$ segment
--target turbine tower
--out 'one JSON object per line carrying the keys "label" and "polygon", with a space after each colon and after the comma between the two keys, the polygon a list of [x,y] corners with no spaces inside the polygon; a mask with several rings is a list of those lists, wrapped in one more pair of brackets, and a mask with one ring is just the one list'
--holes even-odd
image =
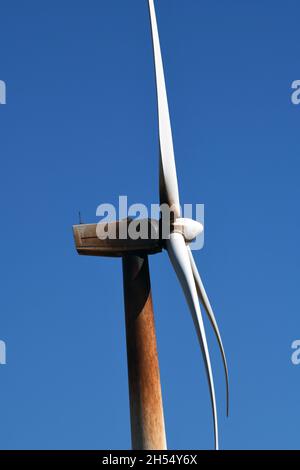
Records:
{"label": "turbine tower", "polygon": [[[218,342],[225,371],[227,414],[229,409],[229,392],[227,363],[221,337],[213,311],[197,268],[189,244],[202,232],[203,227],[199,222],[182,217],[180,202],[168,103],[154,1],[148,0],[152,35],[158,108],[159,146],[159,194],[161,207],[167,207],[169,211],[168,237],[161,236],[164,230],[163,222],[149,219],[132,221],[128,219],[110,223],[77,225],[73,227],[76,247],[79,254],[84,255],[122,257],[127,351],[132,444],[133,449],[166,449],[166,441],[160,380],[148,261],[148,256],[166,250],[182,288],[190,311],[203,356],[210,394],[214,428],[214,439],[215,449],[219,448],[217,409],[212,369],[204,325],[200,306],[201,302],[212,326]],[[136,239],[124,238],[121,234],[128,233],[133,223],[148,229],[149,237]],[[115,233],[114,238],[98,236],[104,233]]]}

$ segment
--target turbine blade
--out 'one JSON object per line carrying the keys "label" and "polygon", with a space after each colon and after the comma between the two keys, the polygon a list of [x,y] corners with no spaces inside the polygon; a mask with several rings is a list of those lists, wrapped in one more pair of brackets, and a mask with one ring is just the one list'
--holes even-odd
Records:
{"label": "turbine blade", "polygon": [[216,401],[212,371],[208,347],[203,320],[201,312],[196,287],[187,248],[183,236],[178,233],[171,233],[170,239],[166,240],[166,247],[171,261],[184,292],[193,320],[202,352],[206,370],[210,393],[212,408],[214,424],[215,448],[218,449],[218,426]]}
{"label": "turbine blade", "polygon": [[187,247],[190,259],[191,265],[196,286],[199,298],[203,305],[210,321],[216,336],[219,346],[221,354],[224,367],[226,383],[226,407],[227,417],[229,414],[229,386],[228,369],[226,357],[221,337],[215,316],[203,284],[193,256],[190,247]]}
{"label": "turbine blade", "polygon": [[157,94],[158,108],[159,133],[160,149],[160,204],[167,204],[174,212],[175,218],[180,217],[180,207],[178,187],[174,153],[172,133],[170,120],[168,103],[163,66],[156,16],[154,2],[153,0],[149,0],[149,6],[152,34],[155,70]]}

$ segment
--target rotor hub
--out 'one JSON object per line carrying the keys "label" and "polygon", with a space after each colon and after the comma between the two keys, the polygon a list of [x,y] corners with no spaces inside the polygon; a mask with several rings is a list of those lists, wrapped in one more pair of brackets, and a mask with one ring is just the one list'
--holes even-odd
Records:
{"label": "rotor hub", "polygon": [[196,239],[196,237],[202,233],[204,229],[203,225],[199,222],[189,218],[177,218],[173,223],[171,229],[172,232],[182,234],[187,244],[188,243],[189,243]]}

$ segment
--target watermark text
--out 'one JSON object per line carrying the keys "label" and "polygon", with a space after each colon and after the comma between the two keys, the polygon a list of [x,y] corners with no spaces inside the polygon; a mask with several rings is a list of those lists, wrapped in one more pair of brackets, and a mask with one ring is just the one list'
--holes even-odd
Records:
{"label": "watermark text", "polygon": [[300,363],[300,340],[294,340],[292,343],[291,348],[294,350],[291,356],[291,360],[294,366],[295,365],[299,365]]}
{"label": "watermark text", "polygon": [[182,234],[192,250],[199,250],[203,248],[204,242],[204,234],[203,230],[204,222],[204,204],[185,204],[180,208],[174,207],[170,207],[166,204],[151,204],[150,210],[143,203],[135,203],[129,206],[127,196],[119,196],[118,207],[108,203],[103,203],[99,205],[96,211],[96,216],[100,218],[96,230],[98,238],[102,240],[129,240],[169,240],[171,232],[177,232]]}
{"label": "watermark text", "polygon": [[0,340],[0,365],[5,365],[6,363],[6,343],[2,340]]}
{"label": "watermark text", "polygon": [[2,80],[0,80],[0,105],[5,105],[6,103],[6,83]]}
{"label": "watermark text", "polygon": [[291,98],[292,104],[296,105],[300,105],[300,80],[295,80],[294,82],[293,80],[291,87],[293,91],[291,95]]}

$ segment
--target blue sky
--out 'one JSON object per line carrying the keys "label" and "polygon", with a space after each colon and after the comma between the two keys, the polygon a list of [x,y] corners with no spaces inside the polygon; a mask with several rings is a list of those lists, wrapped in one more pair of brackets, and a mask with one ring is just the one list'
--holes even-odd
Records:
{"label": "blue sky", "polygon": [[[7,449],[95,448],[102,449],[130,449],[130,437],[121,260],[80,257],[75,252],[71,229],[80,208],[85,222],[96,222],[96,207],[103,202],[116,203],[119,195],[128,194],[129,203],[142,202],[149,205],[158,201],[158,155],[156,101],[147,0],[71,1],[1,0],[0,79],[7,83],[7,104],[0,107],[1,166],[0,179],[1,251],[0,339],[7,343],[7,365],[0,367],[0,448]],[[300,272],[299,232],[300,108],[291,103],[291,83],[300,78],[299,1],[276,2],[269,0],[241,1],[157,0],[156,5],[164,59],[173,129],[176,160],[182,203],[205,203],[205,247],[194,255],[216,312],[228,358],[231,390],[231,416],[226,420],[224,376],[216,342],[208,326],[219,408],[221,447],[226,449],[299,448],[299,404],[300,366],[291,365],[291,342],[300,338],[299,276]],[[170,449],[212,448],[213,444],[212,418],[203,364],[189,312],[166,253],[151,257],[150,261],[168,445]]]}

